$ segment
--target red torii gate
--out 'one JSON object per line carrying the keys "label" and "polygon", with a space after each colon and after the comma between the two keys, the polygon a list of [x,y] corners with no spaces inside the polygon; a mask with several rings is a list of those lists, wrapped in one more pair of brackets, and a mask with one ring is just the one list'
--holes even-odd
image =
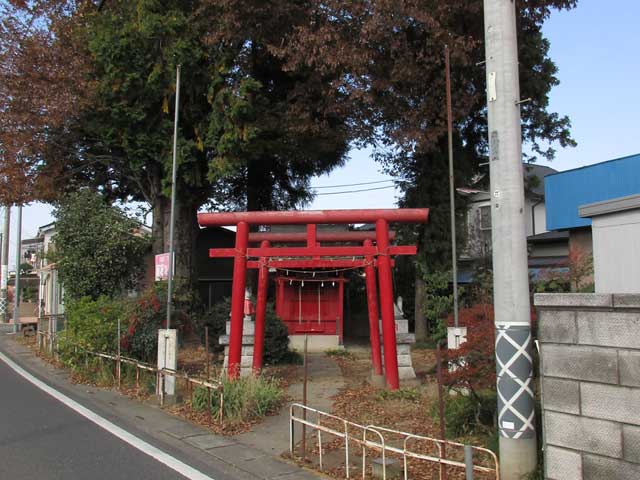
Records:
{"label": "red torii gate", "polygon": [[[262,365],[268,274],[269,267],[282,268],[356,268],[361,267],[365,269],[373,365],[376,375],[382,375],[378,321],[378,310],[374,262],[378,269],[385,363],[384,372],[388,387],[394,390],[399,388],[391,264],[391,255],[416,255],[416,246],[390,246],[389,223],[427,223],[429,209],[363,209],[357,210],[291,211],[282,212],[276,211],[205,213],[198,214],[199,224],[204,227],[215,226],[236,226],[235,249],[210,249],[209,257],[234,257],[231,309],[231,321],[229,345],[228,374],[230,378],[238,378],[241,357],[244,303],[247,268],[259,268],[254,341],[253,368],[258,371]],[[375,235],[371,232],[317,232],[317,224],[351,224],[355,223],[374,223],[376,228]],[[306,233],[249,233],[249,225],[306,225]],[[270,242],[291,242],[306,241],[306,247],[272,247]],[[321,246],[320,241],[346,242],[361,241],[361,246]],[[248,248],[249,241],[260,242],[260,248]],[[376,246],[372,245],[375,236]],[[275,257],[280,260],[269,260]]]}

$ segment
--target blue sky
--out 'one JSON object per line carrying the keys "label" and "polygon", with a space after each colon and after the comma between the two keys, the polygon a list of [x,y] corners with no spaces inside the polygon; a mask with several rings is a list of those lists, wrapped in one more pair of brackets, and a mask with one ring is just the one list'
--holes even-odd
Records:
{"label": "blue sky", "polygon": [[[636,0],[579,0],[577,8],[568,12],[553,12],[544,29],[551,43],[551,56],[559,68],[558,77],[562,83],[551,92],[551,110],[570,117],[573,125],[572,133],[578,144],[577,148],[559,149],[555,160],[548,164],[559,171],[607,160],[640,152],[640,128],[638,124],[640,101],[637,84],[640,80],[640,29],[637,24],[640,17],[640,2]],[[368,156],[369,151],[354,151],[346,166],[315,180],[312,185],[321,186],[367,182],[388,179]],[[393,188],[352,194],[318,196],[310,208],[318,209],[341,208],[385,208],[395,206],[395,193]],[[35,204],[24,209],[23,226],[24,239],[36,234],[38,226],[51,222],[50,206]],[[358,189],[346,187],[334,189],[322,189],[322,193]],[[381,187],[389,184],[381,183],[369,187]]]}
{"label": "blue sky", "polygon": [[[624,156],[640,153],[640,96],[637,85],[640,80],[640,30],[637,23],[640,18],[640,2],[636,0],[579,0],[577,9],[559,12],[554,11],[543,29],[551,44],[550,55],[558,67],[560,84],[552,90],[550,97],[550,110],[571,117],[573,138],[578,142],[577,148],[559,149],[553,162],[540,162],[558,170],[565,170]],[[316,209],[344,208],[392,207],[395,199],[394,188],[357,194],[323,196],[317,198],[311,207]],[[353,152],[353,160],[345,167],[319,179],[313,184],[326,185],[373,181],[388,178],[377,171],[377,166],[367,158],[368,152]]]}

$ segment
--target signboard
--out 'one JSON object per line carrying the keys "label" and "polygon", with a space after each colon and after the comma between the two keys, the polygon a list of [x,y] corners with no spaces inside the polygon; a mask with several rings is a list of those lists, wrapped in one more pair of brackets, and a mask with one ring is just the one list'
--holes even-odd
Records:
{"label": "signboard", "polygon": [[155,255],[155,281],[164,281],[168,280],[169,272],[169,265],[170,253],[164,253]]}

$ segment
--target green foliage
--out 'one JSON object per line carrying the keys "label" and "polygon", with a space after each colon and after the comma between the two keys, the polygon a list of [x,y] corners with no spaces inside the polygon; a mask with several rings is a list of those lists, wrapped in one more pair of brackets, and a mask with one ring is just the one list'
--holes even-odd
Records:
{"label": "green foliage", "polygon": [[[289,344],[288,331],[285,324],[276,316],[273,304],[268,303],[266,308],[264,348],[264,356],[263,361],[265,365],[271,365],[287,363],[300,363],[300,356],[289,350]],[[199,331],[202,342],[204,343],[204,327],[209,326],[209,346],[211,351],[221,351],[225,348],[219,344],[218,340],[219,336],[225,334],[226,323],[230,318],[230,313],[231,309],[230,298],[225,298],[223,301],[219,302],[209,309],[199,321],[196,327]]]}
{"label": "green foliage", "polygon": [[493,304],[493,273],[491,268],[485,264],[480,264],[474,269],[473,276],[473,283],[471,287],[470,303],[475,304]]}
{"label": "green foliage", "polygon": [[25,302],[36,302],[38,298],[38,287],[34,285],[26,285],[22,290],[21,296],[21,300]]}
{"label": "green foliage", "polygon": [[96,299],[102,296],[114,297],[135,287],[143,269],[144,254],[148,251],[148,239],[135,233],[139,226],[136,222],[128,218],[117,208],[109,205],[101,195],[85,189],[68,195],[59,203],[54,211],[56,222],[52,259],[56,262],[61,281],[65,289],[65,300],[71,301],[87,297]]}
{"label": "green foliage", "polygon": [[435,342],[439,341],[447,337],[447,327],[445,319],[448,314],[452,311],[453,305],[453,296],[450,292],[449,287],[449,283],[451,279],[451,273],[446,271],[434,271],[436,272],[426,273],[422,276],[425,284],[424,289],[425,293],[424,312],[428,322],[436,327],[432,337]]}
{"label": "green foliage", "polygon": [[30,263],[21,263],[19,269],[20,267],[20,274],[22,275],[26,275],[32,272],[34,268]]}
{"label": "green foliage", "polygon": [[289,340],[288,331],[286,325],[276,316],[275,311],[272,305],[267,305],[266,318],[264,348],[264,364],[280,364],[292,360],[297,362],[296,357],[290,354],[289,345]]}
{"label": "green foliage", "polygon": [[[258,376],[247,376],[234,380],[230,380],[225,377],[222,378],[224,396],[223,413],[224,419],[233,422],[242,422],[258,420],[269,414],[276,413],[283,402],[285,397],[284,393],[275,379]],[[208,397],[207,388],[199,387],[194,390],[193,401],[193,408],[200,411],[207,409]],[[218,417],[220,413],[220,396],[218,392],[212,391],[210,409],[213,416]]]}
{"label": "green foliage", "polygon": [[544,277],[532,282],[532,286],[534,293],[566,293],[571,292],[570,280],[563,276],[547,276],[549,277]]}
{"label": "green foliage", "polygon": [[111,299],[102,295],[94,300],[90,296],[66,302],[66,328],[60,336],[60,349],[63,361],[72,365],[76,364],[83,355],[75,350],[76,346],[93,352],[112,353],[117,352],[117,323],[119,318],[122,322],[122,331],[127,327],[124,318],[125,307],[121,299]]}
{"label": "green foliage", "polygon": [[352,352],[349,351],[343,348],[344,349],[330,349],[325,351],[325,354],[330,357],[351,359],[355,358]]}
{"label": "green foliage", "polygon": [[[494,427],[497,408],[497,394],[491,390],[486,390],[477,394],[465,395],[460,394],[446,397],[445,402],[445,417],[446,433],[449,438],[457,438],[461,436],[472,434],[485,434],[490,432]],[[438,406],[436,402],[432,407],[431,413],[434,418],[438,420]]]}

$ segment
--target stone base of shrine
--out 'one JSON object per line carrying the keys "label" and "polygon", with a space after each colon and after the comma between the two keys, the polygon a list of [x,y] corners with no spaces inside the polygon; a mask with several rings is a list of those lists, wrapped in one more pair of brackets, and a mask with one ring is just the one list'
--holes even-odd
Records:
{"label": "stone base of shrine", "polygon": [[[322,353],[328,350],[335,350],[345,348],[340,343],[340,339],[338,335],[325,335],[309,334],[307,337],[307,351],[310,353]],[[295,350],[301,354],[304,350],[304,341],[305,335],[289,335],[289,348]]]}
{"label": "stone base of shrine", "polygon": [[[396,342],[398,369],[399,380],[411,380],[416,379],[416,374],[412,365],[411,350],[411,344],[415,343],[415,335],[408,332],[408,320],[403,318],[395,317],[396,333]],[[382,362],[384,367],[384,341],[381,333],[381,338]],[[380,323],[380,330],[382,333],[382,327]]]}
{"label": "stone base of shrine", "polygon": [[[240,365],[240,376],[248,376],[252,373],[255,325],[253,321],[245,317],[243,324],[243,330]],[[223,366],[226,371],[228,366],[229,346],[230,321],[226,321],[226,335],[221,335],[219,338],[219,344],[225,346],[224,351],[224,361]]]}

